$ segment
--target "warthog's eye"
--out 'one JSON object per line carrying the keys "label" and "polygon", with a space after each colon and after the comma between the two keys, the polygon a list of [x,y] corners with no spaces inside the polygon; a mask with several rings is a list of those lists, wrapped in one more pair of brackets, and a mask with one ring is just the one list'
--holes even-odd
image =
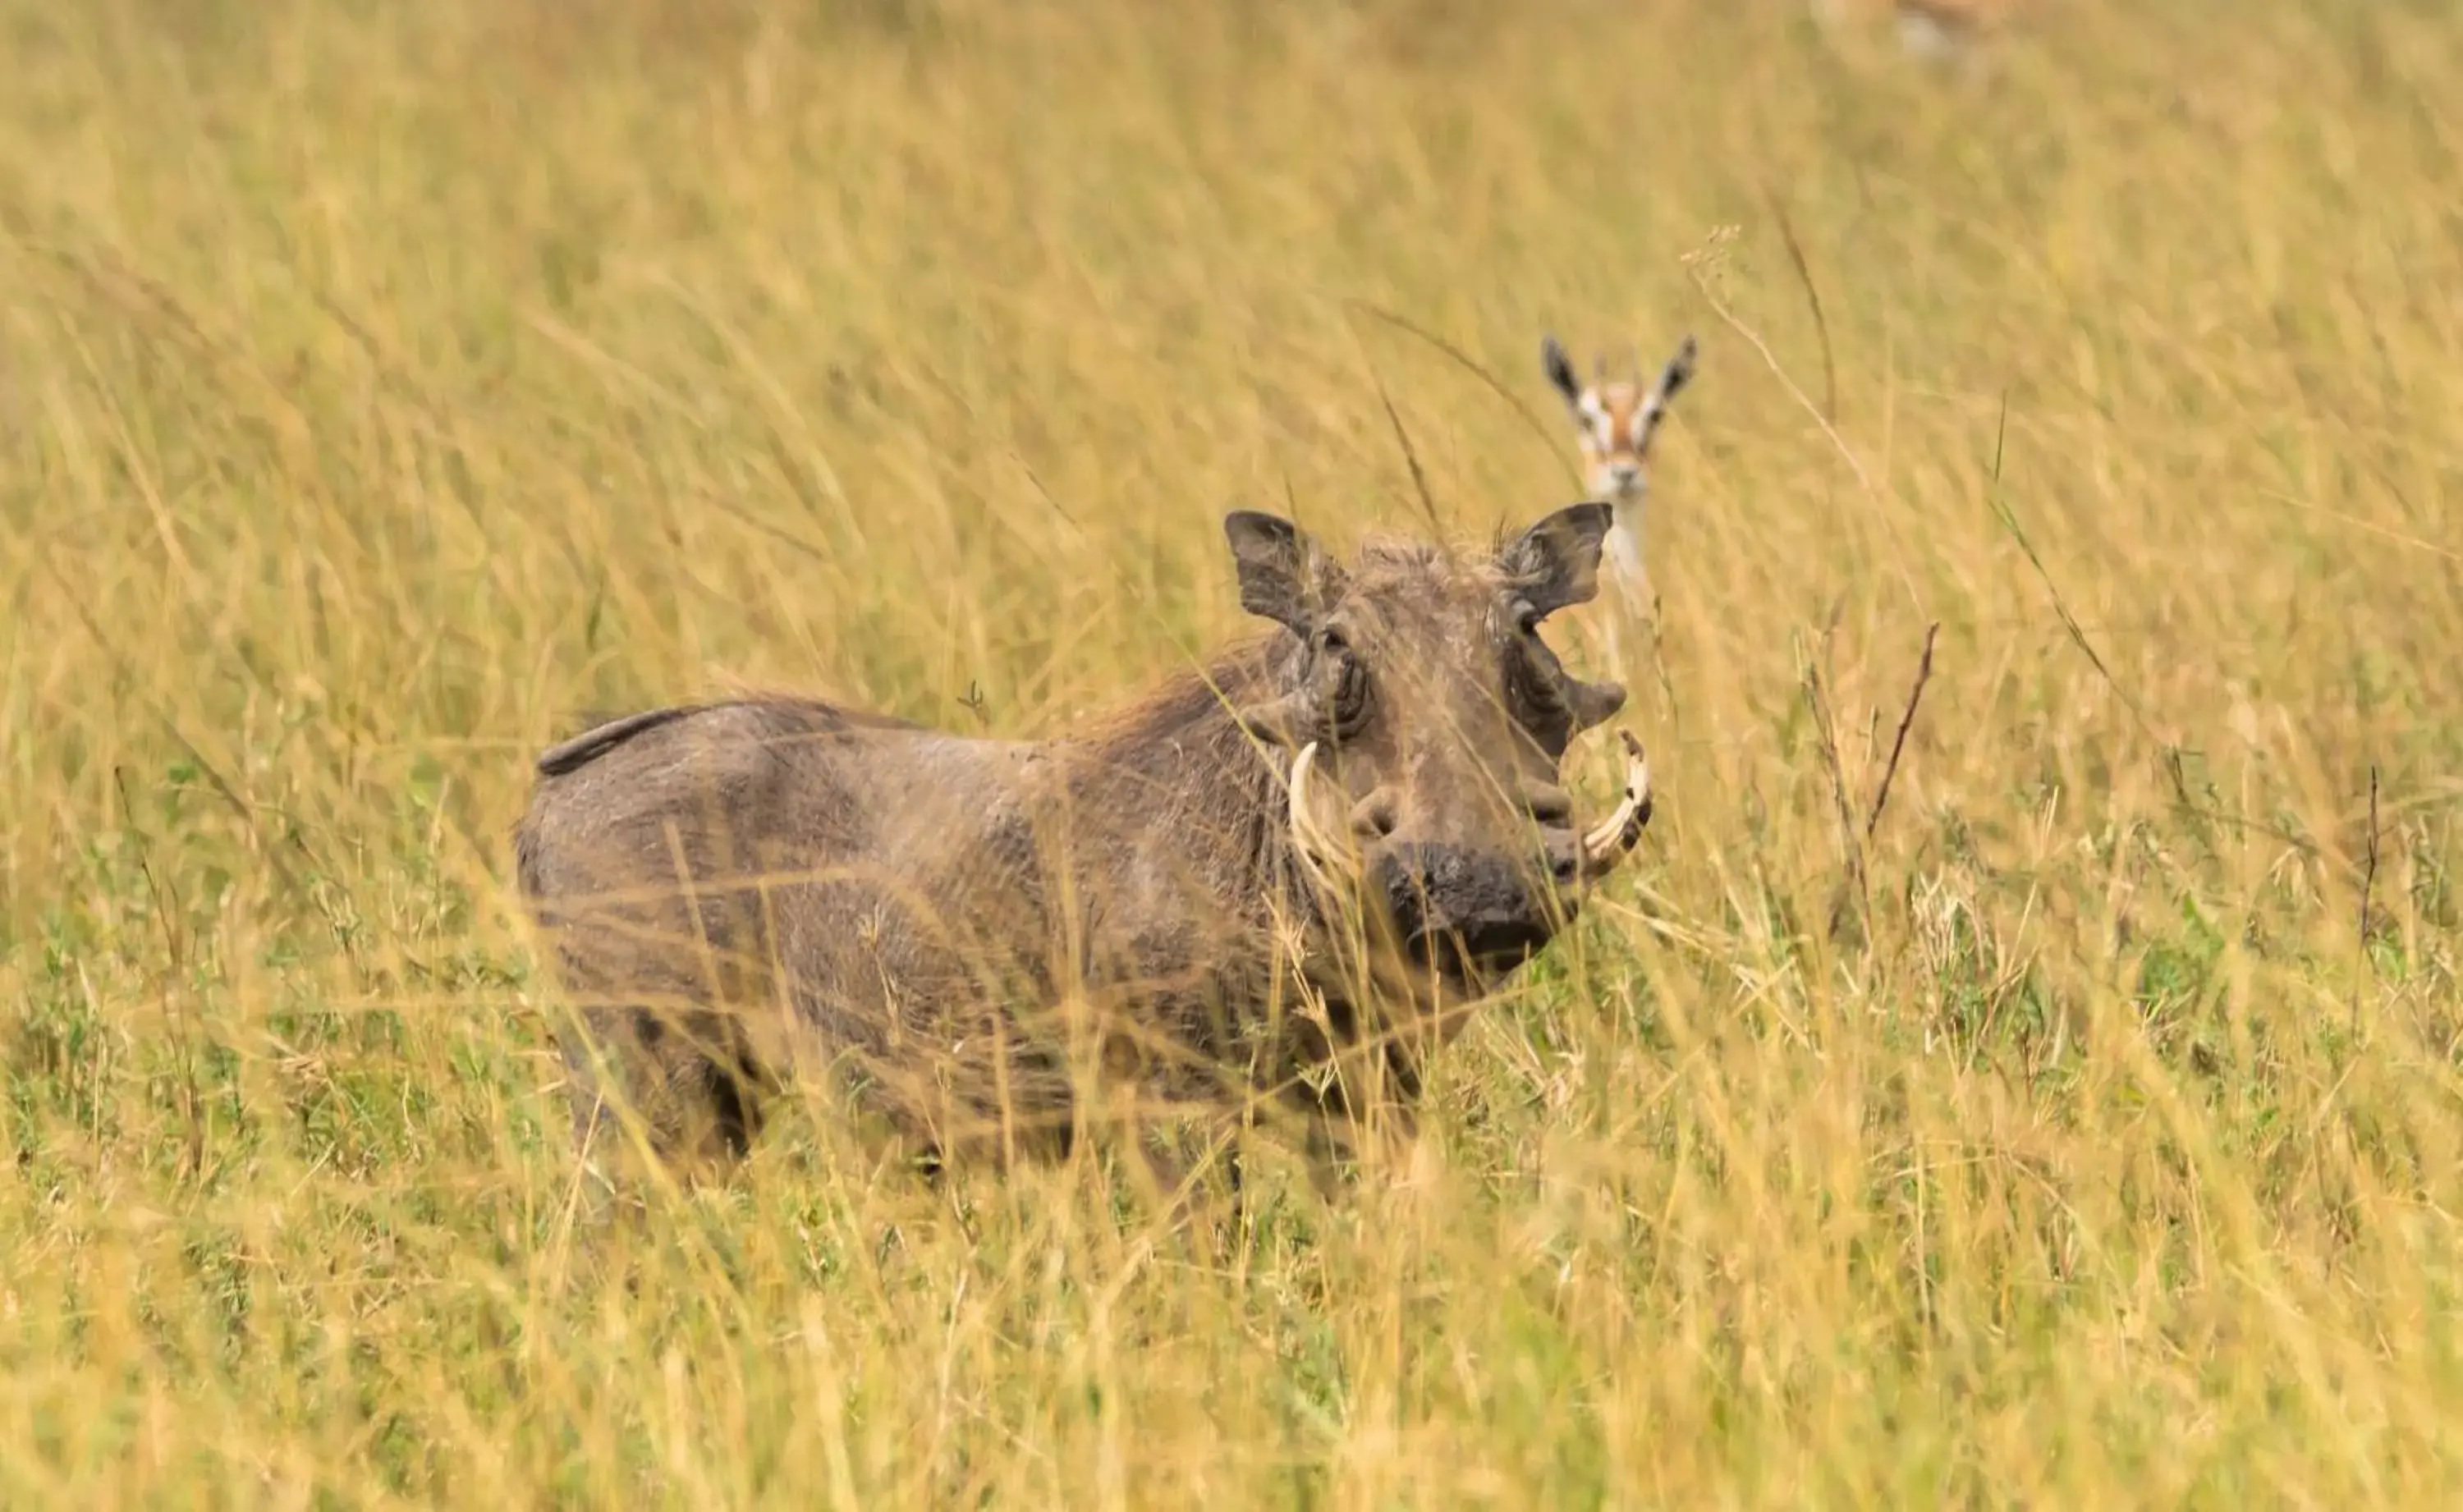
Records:
{"label": "warthog's eye", "polygon": [[1355,730],[1365,717],[1368,694],[1368,678],[1366,669],[1339,630],[1327,629],[1319,632],[1319,683],[1324,698],[1327,722],[1335,733],[1341,734]]}
{"label": "warthog's eye", "polygon": [[1574,722],[1561,663],[1537,632],[1537,616],[1529,615],[1526,606],[1516,604],[1518,622],[1524,633],[1506,651],[1507,688],[1515,716],[1552,754],[1560,752],[1572,737]]}
{"label": "warthog's eye", "polygon": [[1513,607],[1515,628],[1520,635],[1529,637],[1537,637],[1541,616],[1537,610],[1526,601],[1517,601]]}

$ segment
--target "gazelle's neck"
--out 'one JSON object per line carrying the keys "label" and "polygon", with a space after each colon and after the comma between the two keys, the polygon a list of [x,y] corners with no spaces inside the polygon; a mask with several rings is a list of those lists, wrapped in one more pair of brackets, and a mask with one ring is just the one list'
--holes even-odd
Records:
{"label": "gazelle's neck", "polygon": [[1603,560],[1613,577],[1627,591],[1638,590],[1645,578],[1642,545],[1646,488],[1638,479],[1620,489],[1602,489],[1598,496],[1612,507],[1612,522],[1603,543]]}

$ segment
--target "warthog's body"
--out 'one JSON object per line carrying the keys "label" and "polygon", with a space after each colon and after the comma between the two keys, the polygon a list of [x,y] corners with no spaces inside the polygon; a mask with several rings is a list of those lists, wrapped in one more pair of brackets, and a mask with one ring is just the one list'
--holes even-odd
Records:
{"label": "warthog's body", "polygon": [[[615,1082],[596,1077],[586,1044],[568,1044],[585,1137],[602,1092],[635,1106],[663,1154],[740,1153],[759,1123],[759,1097],[792,1072],[851,1069],[868,1103],[930,1149],[1065,1150],[1099,1087],[1188,1111],[1252,1090],[1319,1116],[1343,1112],[1345,1079],[1305,1075],[1355,1048],[1407,1099],[1417,1085],[1412,1028],[1466,1000],[1546,940],[1571,909],[1555,886],[1629,846],[1646,813],[1629,803],[1613,846],[1573,836],[1555,767],[1571,734],[1615,710],[1623,692],[1567,679],[1530,630],[1547,609],[1589,595],[1605,510],[1583,505],[1545,521],[1499,557],[1468,564],[1425,547],[1374,547],[1346,573],[1268,516],[1232,517],[1246,603],[1287,626],[1066,737],[1034,744],[968,738],[810,701],[750,701],[661,711],[605,724],[550,752],[518,838],[520,878]],[[1307,786],[1310,761],[1348,794],[1353,843],[1340,842]]]}
{"label": "warthog's body", "polygon": [[[730,1144],[749,1134],[753,1112],[723,1069],[730,1059],[761,1084],[809,1055],[853,1054],[898,1112],[944,1142],[960,1123],[1058,1137],[1074,1108],[1061,1025],[1032,1025],[1035,1007],[1080,996],[1105,1018],[1135,1005],[1113,1034],[1116,1060],[1146,1030],[1147,1048],[1232,1053],[1210,1009],[1261,999],[1271,968],[1272,908],[1296,898],[1275,770],[1194,676],[1106,728],[1043,745],[972,740],[798,702],[744,702],[654,714],[542,786],[521,837],[523,881],[551,923],[587,920],[562,939],[562,965],[596,1028],[653,1076],[633,1094],[669,1142],[706,1107]],[[673,884],[680,861],[703,889],[698,921]],[[659,1009],[699,1009],[670,1027]],[[1186,1065],[1163,1080],[1187,1084],[1197,1073]],[[892,1086],[920,1070],[925,1086]]]}

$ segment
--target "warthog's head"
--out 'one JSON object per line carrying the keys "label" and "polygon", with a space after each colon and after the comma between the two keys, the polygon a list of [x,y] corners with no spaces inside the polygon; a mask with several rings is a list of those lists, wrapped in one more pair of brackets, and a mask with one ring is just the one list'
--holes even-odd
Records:
{"label": "warthog's head", "polygon": [[1289,796],[1294,845],[1313,877],[1357,900],[1376,935],[1446,996],[1477,990],[1547,942],[1577,907],[1581,892],[1633,848],[1648,816],[1647,773],[1629,736],[1625,803],[1588,832],[1578,826],[1559,768],[1573,737],[1613,716],[1625,702],[1624,687],[1572,678],[1540,636],[1550,613],[1593,598],[1609,506],[1591,502],[1558,510],[1503,545],[1464,556],[1417,543],[1371,543],[1348,565],[1335,563],[1285,520],[1241,511],[1226,519],[1245,609],[1281,623],[1264,697],[1240,710],[1249,729],[1291,752]]}

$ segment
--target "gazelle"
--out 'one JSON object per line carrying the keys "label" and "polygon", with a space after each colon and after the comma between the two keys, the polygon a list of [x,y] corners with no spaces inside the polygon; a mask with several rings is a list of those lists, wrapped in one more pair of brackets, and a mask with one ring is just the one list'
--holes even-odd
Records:
{"label": "gazelle", "polygon": [[1670,400],[1692,377],[1698,348],[1692,335],[1686,335],[1652,385],[1645,388],[1637,351],[1628,378],[1609,380],[1604,358],[1595,361],[1593,381],[1582,383],[1556,335],[1544,335],[1541,355],[1544,373],[1565,400],[1577,428],[1587,488],[1612,508],[1613,521],[1603,547],[1613,598],[1607,617],[1608,656],[1622,672],[1622,620],[1640,612],[1653,597],[1641,549],[1649,448]]}
{"label": "gazelle", "polygon": [[1938,62],[1972,62],[1979,50],[2018,12],[2033,8],[2022,0],[1811,0],[1816,20],[1829,30],[1887,20],[1895,23],[1902,49],[1909,54]]}

